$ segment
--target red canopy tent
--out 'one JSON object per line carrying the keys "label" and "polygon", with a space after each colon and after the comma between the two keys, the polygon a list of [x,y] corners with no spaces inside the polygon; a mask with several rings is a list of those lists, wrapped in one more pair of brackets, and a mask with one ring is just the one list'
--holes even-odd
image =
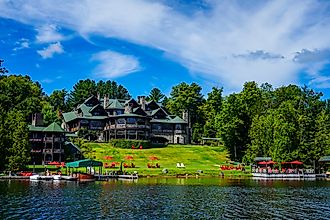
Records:
{"label": "red canopy tent", "polygon": [[149,159],[150,160],[154,161],[155,160],[159,160],[159,158],[155,156],[150,156]]}
{"label": "red canopy tent", "polygon": [[296,165],[302,165],[304,163],[296,160],[288,163]]}

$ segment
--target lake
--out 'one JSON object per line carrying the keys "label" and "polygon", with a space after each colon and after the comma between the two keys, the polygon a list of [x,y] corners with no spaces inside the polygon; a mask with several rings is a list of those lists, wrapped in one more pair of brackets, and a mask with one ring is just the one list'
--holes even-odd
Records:
{"label": "lake", "polygon": [[75,182],[36,182],[12,180],[0,181],[0,219],[234,219],[330,219],[330,181],[260,181],[249,179],[231,179],[209,178],[190,179],[164,178],[142,178],[134,182],[125,180],[119,181],[79,183]]}

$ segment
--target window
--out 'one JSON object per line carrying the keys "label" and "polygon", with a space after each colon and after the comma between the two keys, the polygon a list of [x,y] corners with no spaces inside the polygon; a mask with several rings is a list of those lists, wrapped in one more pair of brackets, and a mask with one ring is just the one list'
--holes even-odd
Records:
{"label": "window", "polygon": [[128,124],[136,124],[136,118],[128,118],[126,119],[127,123]]}
{"label": "window", "polygon": [[119,119],[117,119],[117,124],[125,124],[125,119],[121,118]]}
{"label": "window", "polygon": [[182,130],[182,128],[181,124],[176,124],[175,126],[175,130]]}

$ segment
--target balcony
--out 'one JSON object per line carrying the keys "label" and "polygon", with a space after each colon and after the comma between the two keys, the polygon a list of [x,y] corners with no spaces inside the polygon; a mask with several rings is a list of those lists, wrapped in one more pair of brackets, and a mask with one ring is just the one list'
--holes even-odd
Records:
{"label": "balcony", "polygon": [[46,137],[44,138],[45,142],[52,142],[54,140],[54,143],[55,142],[64,142],[65,140],[65,138],[61,137],[54,137],[54,139],[53,138],[51,137]]}
{"label": "balcony", "polygon": [[43,140],[43,138],[30,138],[29,141],[32,142],[42,142]]}
{"label": "balcony", "polygon": [[49,154],[56,153],[64,153],[64,149],[53,149],[55,150],[49,149],[43,149],[43,153]]}
{"label": "balcony", "polygon": [[64,149],[54,149],[54,153],[64,153]]}
{"label": "balcony", "polygon": [[43,153],[46,153],[51,154],[52,153],[52,149],[43,149]]}

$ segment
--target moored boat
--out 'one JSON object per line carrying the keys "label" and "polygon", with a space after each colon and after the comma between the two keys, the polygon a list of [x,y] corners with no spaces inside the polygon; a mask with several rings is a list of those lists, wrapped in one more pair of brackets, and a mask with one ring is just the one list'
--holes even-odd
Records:
{"label": "moored boat", "polygon": [[253,177],[257,179],[290,179],[301,180],[305,179],[312,180],[316,179],[316,174],[314,173],[258,173],[254,172],[256,173],[252,173]]}
{"label": "moored boat", "polygon": [[33,175],[29,177],[31,181],[32,180],[40,180],[41,178],[39,174],[34,174],[36,175]]}
{"label": "moored boat", "polygon": [[53,175],[53,179],[56,180],[61,180],[62,178],[62,176],[60,175]]}

